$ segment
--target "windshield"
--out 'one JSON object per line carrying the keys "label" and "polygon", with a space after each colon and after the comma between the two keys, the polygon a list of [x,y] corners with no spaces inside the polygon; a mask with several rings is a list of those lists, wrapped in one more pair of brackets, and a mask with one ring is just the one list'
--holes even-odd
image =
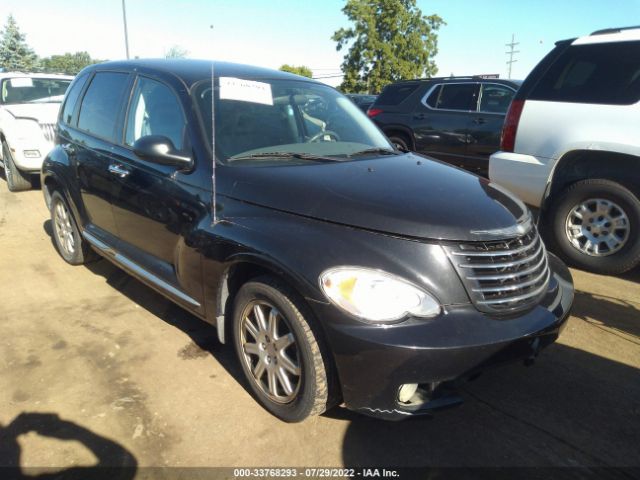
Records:
{"label": "windshield", "polygon": [[[328,86],[295,80],[268,80],[252,81],[224,77],[216,79],[215,110],[216,158],[229,165],[239,165],[289,162],[332,161],[347,160],[358,154],[393,153],[393,147],[366,115],[346,97]],[[203,121],[205,132],[211,132],[211,86],[209,82],[204,82],[196,86],[195,96]]]}
{"label": "windshield", "polygon": [[0,99],[3,104],[44,103],[60,103],[63,99],[67,88],[72,80],[25,77],[13,77],[15,78],[5,79],[2,83]]}

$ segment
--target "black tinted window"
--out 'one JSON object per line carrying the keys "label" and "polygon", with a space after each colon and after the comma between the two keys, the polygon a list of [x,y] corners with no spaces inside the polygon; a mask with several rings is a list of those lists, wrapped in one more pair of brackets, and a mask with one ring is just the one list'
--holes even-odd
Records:
{"label": "black tinted window", "polygon": [[419,84],[395,84],[385,87],[385,88],[377,99],[376,104],[383,105],[397,105],[403,101],[418,88]]}
{"label": "black tinted window", "polygon": [[437,85],[431,92],[426,100],[426,104],[430,107],[435,109],[439,98],[442,86],[443,85]]}
{"label": "black tinted window", "polygon": [[71,124],[73,115],[78,99],[83,87],[85,84],[89,74],[85,74],[75,79],[66,96],[65,102],[63,106],[61,117],[61,122],[67,124]]}
{"label": "black tinted window", "polygon": [[128,74],[124,73],[106,72],[102,72],[95,75],[83,99],[80,111],[78,123],[78,127],[86,131],[107,139],[114,140],[115,129],[121,100],[127,86],[128,80]]}
{"label": "black tinted window", "polygon": [[144,77],[140,77],[135,88],[129,109],[127,129],[125,139],[126,144],[133,145],[135,141],[144,136],[151,135],[160,135],[169,138],[177,150],[182,150],[184,146],[184,137],[186,124],[183,113],[177,98],[170,88],[159,82]]}
{"label": "black tinted window", "polygon": [[530,95],[530,99],[541,100],[601,104],[631,104],[640,100],[640,42],[620,42],[591,45],[581,45],[569,47],[558,59],[541,79]]}
{"label": "black tinted window", "polygon": [[472,83],[466,84],[459,84],[443,85],[434,108],[452,110],[464,110],[462,111],[476,110],[478,84]]}
{"label": "black tinted window", "polygon": [[505,86],[497,84],[482,84],[482,91],[480,103],[480,111],[492,113],[506,113],[512,99],[515,94],[514,90]]}

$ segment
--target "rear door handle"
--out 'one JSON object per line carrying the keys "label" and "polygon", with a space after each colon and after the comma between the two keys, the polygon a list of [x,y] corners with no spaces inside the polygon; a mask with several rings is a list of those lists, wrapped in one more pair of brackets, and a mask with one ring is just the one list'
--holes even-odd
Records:
{"label": "rear door handle", "polygon": [[481,117],[477,117],[479,118],[475,118],[473,121],[474,124],[481,125],[485,123],[487,123],[486,122],[485,118]]}
{"label": "rear door handle", "polygon": [[424,113],[420,113],[418,114],[414,114],[414,119],[423,120],[426,118],[426,114]]}
{"label": "rear door handle", "polygon": [[129,170],[122,166],[117,164],[112,164],[108,166],[108,171],[113,174],[121,178],[125,178],[126,177],[131,173],[130,170]]}

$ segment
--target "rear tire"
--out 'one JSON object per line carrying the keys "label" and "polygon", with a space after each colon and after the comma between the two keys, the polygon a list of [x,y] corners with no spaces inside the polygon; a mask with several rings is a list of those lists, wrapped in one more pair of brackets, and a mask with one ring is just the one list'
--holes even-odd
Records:
{"label": "rear tire", "polygon": [[16,167],[10,150],[6,142],[4,140],[2,143],[4,170],[9,191],[14,192],[30,190],[32,187],[31,178],[30,174],[23,172]]}
{"label": "rear tire", "polygon": [[257,400],[271,413],[285,422],[300,422],[310,416],[319,415],[335,404],[335,376],[330,357],[306,307],[290,289],[274,278],[267,276],[262,276],[244,284],[237,293],[234,303],[233,320],[234,345],[244,373]]}
{"label": "rear tire", "polygon": [[628,189],[616,182],[604,179],[587,179],[575,183],[568,187],[555,201],[547,221],[552,241],[558,254],[568,263],[584,270],[602,274],[619,274],[631,269],[640,263],[640,200]]}
{"label": "rear tire", "polygon": [[398,149],[404,151],[408,151],[410,150],[409,146],[410,142],[404,135],[398,134],[391,134],[388,138],[391,143]]}
{"label": "rear tire", "polygon": [[59,191],[54,191],[51,197],[50,209],[54,242],[57,250],[61,257],[68,263],[72,265],[79,265],[87,263],[92,260],[97,256],[91,249],[87,242],[83,239],[76,222],[66,201]]}

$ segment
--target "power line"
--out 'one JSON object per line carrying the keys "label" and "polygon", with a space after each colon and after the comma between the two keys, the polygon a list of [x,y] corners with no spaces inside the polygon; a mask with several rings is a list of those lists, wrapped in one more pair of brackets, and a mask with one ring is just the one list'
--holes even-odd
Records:
{"label": "power line", "polygon": [[511,43],[504,44],[511,49],[505,53],[510,56],[506,63],[508,66],[508,78],[511,79],[512,67],[513,63],[517,62],[517,59],[513,58],[515,53],[520,53],[520,51],[514,50],[515,46],[519,45],[519,42],[515,42],[515,36],[513,33]]}

